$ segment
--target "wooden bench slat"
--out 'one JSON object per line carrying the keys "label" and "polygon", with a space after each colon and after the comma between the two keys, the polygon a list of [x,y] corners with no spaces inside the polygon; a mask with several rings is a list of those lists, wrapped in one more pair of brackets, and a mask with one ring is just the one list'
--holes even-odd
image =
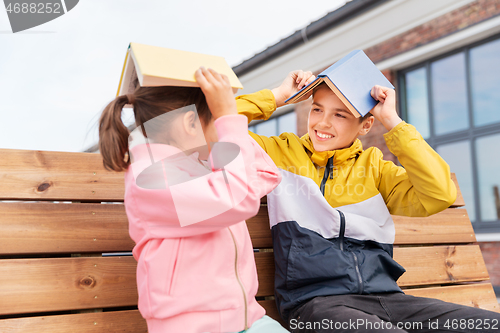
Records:
{"label": "wooden bench slat", "polygon": [[[39,151],[4,149],[0,149],[0,200],[24,200],[85,201],[123,201],[124,191],[123,172],[114,172],[105,170],[102,165],[102,157],[98,154]],[[452,173],[452,178],[458,189],[457,201],[451,207],[465,206],[457,181],[456,175]],[[267,202],[265,197],[262,202]]]}
{"label": "wooden bench slat", "polygon": [[65,201],[123,201],[124,195],[124,173],[106,171],[102,164],[101,154],[39,151],[4,149],[0,149],[0,200],[42,200]]}
{"label": "wooden bench slat", "polygon": [[405,289],[403,291],[407,294],[420,297],[426,297],[439,299],[448,302],[484,309],[486,310],[500,312],[500,309],[491,283],[477,283],[473,284],[425,288]]}
{"label": "wooden bench slat", "polygon": [[[2,230],[0,237],[0,254],[45,253],[113,252],[131,251],[134,245],[128,234],[128,223],[125,210],[123,205],[96,204],[28,203],[9,203],[0,203],[0,226]],[[396,239],[395,244],[410,244],[469,243],[475,241],[474,233],[465,209],[448,209],[442,212],[426,218],[414,218],[398,216],[393,216],[396,227]],[[272,248],[272,241],[268,222],[267,209],[264,205],[255,217],[247,221],[254,248]]]}
{"label": "wooden bench slat", "polygon": [[272,248],[273,246],[271,233],[268,214],[267,206],[261,204],[258,214],[250,219],[246,220],[248,228],[252,242],[253,247],[257,249],[266,248]]}
{"label": "wooden bench slat", "polygon": [[125,211],[124,206],[119,204],[92,204],[76,203],[70,204],[41,202],[33,203],[10,202],[6,203],[0,203],[0,230],[0,254],[55,253],[114,252],[123,252],[132,250],[134,243],[130,238],[128,231],[128,222]]}
{"label": "wooden bench slat", "polygon": [[413,247],[399,248],[394,248],[394,259],[407,270],[398,280],[398,286],[411,286],[452,283],[488,280],[489,276],[480,249],[478,245],[460,245],[456,246]]}
{"label": "wooden bench slat", "polygon": [[450,206],[453,207],[461,207],[465,206],[465,202],[459,186],[457,178],[455,173],[451,173],[451,178],[455,184],[455,185],[457,189],[457,196],[456,201]]}
{"label": "wooden bench slat", "polygon": [[[402,287],[455,283],[473,281],[481,281],[489,279],[488,273],[478,245],[462,245],[460,246],[409,247],[408,248],[394,248],[394,259],[408,271],[398,279],[398,285]],[[257,252],[255,256],[259,281],[259,288],[257,296],[270,296],[274,295],[274,257],[272,252]]]}
{"label": "wooden bench slat", "polygon": [[116,311],[92,313],[46,316],[33,317],[10,319],[0,320],[0,332],[5,333],[33,332],[40,333],[66,333],[70,332],[75,333],[147,333],[147,328],[146,321],[143,319],[138,310],[128,310],[126,311]]}
{"label": "wooden bench slat", "polygon": [[422,218],[398,216],[392,215],[396,230],[395,245],[412,244],[434,244],[467,243],[471,243],[476,241],[475,234],[465,209],[449,208],[437,214]]}
{"label": "wooden bench slat", "polygon": [[134,257],[92,257],[85,258],[4,259],[0,261],[0,315],[41,312],[87,309],[137,305],[136,264]]}
{"label": "wooden bench slat", "polygon": [[273,252],[256,252],[255,257],[259,286],[256,296],[274,296],[274,273],[275,271],[274,256]]}

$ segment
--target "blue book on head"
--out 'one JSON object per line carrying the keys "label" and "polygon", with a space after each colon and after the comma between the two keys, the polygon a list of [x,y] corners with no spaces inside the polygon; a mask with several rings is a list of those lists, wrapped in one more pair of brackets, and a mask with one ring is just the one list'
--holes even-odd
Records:
{"label": "blue book on head", "polygon": [[375,99],[371,97],[371,90],[376,84],[394,89],[393,85],[384,76],[362,50],[355,50],[319,74],[315,80],[306,86],[294,95],[285,101],[285,104],[289,102],[294,103],[320,84],[324,81],[337,96],[356,117],[360,117],[364,116],[378,103]]}

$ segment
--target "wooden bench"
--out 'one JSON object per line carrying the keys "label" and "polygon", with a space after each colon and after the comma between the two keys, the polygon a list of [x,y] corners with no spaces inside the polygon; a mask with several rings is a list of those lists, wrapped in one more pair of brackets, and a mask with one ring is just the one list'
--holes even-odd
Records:
{"label": "wooden bench", "polygon": [[[126,255],[108,255],[112,253],[130,252],[134,245],[128,234],[128,224],[123,204],[123,174],[104,171],[100,154],[52,152],[0,149],[0,254],[0,333],[21,332],[53,333],[66,332],[79,333],[108,332],[147,332],[147,326],[137,310],[137,294],[135,276],[136,263],[133,257]],[[436,298],[495,311],[499,309],[479,247],[465,209],[450,208],[429,218],[410,218],[394,216],[396,231],[395,259],[408,270],[397,282],[409,294]],[[257,297],[271,317],[278,318],[273,295],[274,267],[271,237],[264,198],[259,214],[247,222],[253,241],[260,285]],[[462,207],[464,203],[460,194],[453,207]]]}

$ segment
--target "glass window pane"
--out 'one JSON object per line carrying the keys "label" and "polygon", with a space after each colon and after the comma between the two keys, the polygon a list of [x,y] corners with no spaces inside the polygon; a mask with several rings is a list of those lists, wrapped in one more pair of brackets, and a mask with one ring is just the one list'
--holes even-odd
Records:
{"label": "glass window pane", "polygon": [[416,127],[424,139],[430,137],[429,119],[428,100],[427,88],[426,67],[411,71],[405,74],[406,97],[408,122]]}
{"label": "glass window pane", "polygon": [[498,153],[498,148],[500,145],[500,134],[497,134],[479,138],[476,141],[476,145],[478,172],[480,209],[482,221],[493,221],[500,220],[500,200],[498,196],[500,184],[500,157]]}
{"label": "glass window pane", "polygon": [[435,134],[441,135],[469,128],[466,84],[465,77],[465,57],[464,53],[459,53],[431,63],[432,93],[432,100],[435,129]]}
{"label": "glass window pane", "polygon": [[297,125],[296,120],[296,114],[293,110],[292,112],[286,114],[279,117],[278,120],[278,130],[279,134],[286,132],[290,132],[295,133]]}
{"label": "glass window pane", "polygon": [[474,122],[475,126],[479,126],[500,121],[500,39],[477,47],[470,50],[470,62],[471,78],[472,98],[474,114]]}
{"label": "glass window pane", "polygon": [[276,118],[272,119],[270,119],[257,125],[255,125],[256,131],[255,133],[259,135],[268,136],[275,136],[279,133],[277,133]]}
{"label": "glass window pane", "polygon": [[475,215],[475,201],[473,185],[472,171],[471,156],[470,141],[463,141],[455,143],[440,145],[436,150],[441,157],[449,164],[451,172],[455,173],[457,177],[461,192],[465,202],[467,211],[470,218],[473,222],[476,220]]}

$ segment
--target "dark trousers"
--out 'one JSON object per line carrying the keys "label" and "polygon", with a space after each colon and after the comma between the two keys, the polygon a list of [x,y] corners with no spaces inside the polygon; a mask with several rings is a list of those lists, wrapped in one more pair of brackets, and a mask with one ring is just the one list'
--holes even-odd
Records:
{"label": "dark trousers", "polygon": [[445,302],[430,298],[416,297],[399,293],[390,293],[386,294],[360,295],[338,295],[314,298],[292,311],[289,322],[290,330],[295,333],[326,332],[395,332],[500,332],[500,313]]}

